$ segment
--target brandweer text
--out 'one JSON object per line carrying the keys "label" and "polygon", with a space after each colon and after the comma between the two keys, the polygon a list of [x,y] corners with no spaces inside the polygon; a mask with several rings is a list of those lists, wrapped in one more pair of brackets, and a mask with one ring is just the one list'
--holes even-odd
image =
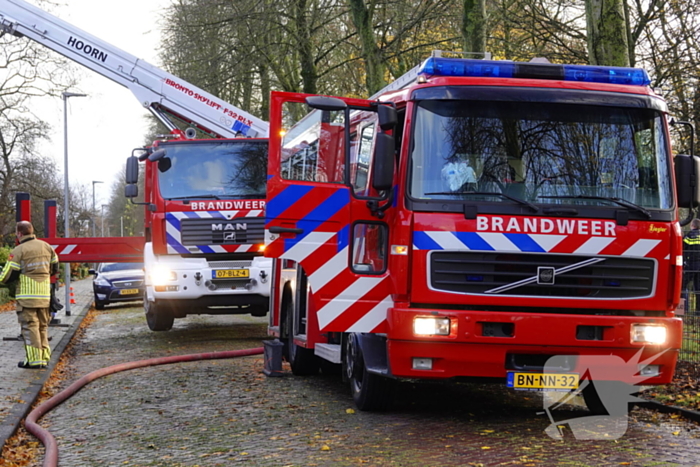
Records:
{"label": "brandweer text", "polygon": [[584,220],[558,219],[536,218],[519,218],[487,217],[477,216],[477,231],[513,233],[570,234],[602,236],[616,236],[616,221]]}
{"label": "brandweer text", "polygon": [[194,202],[190,203],[192,210],[218,210],[245,209],[249,210],[264,209],[265,205],[265,201],[249,200],[251,201],[227,201],[205,202]]}

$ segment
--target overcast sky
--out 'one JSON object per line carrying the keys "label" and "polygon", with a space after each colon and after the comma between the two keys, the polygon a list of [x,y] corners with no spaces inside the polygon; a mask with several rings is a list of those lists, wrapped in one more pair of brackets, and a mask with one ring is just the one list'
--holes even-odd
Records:
{"label": "overcast sky", "polygon": [[[96,207],[108,202],[112,183],[133,149],[142,146],[147,128],[146,112],[129,90],[77,64],[79,84],[69,91],[85,93],[89,96],[68,98],[68,171],[70,185],[80,182],[88,185],[91,192],[93,180],[106,182],[96,185]],[[62,0],[62,4],[51,10],[52,14],[77,27],[133,55],[157,66],[161,65],[157,57],[163,13],[172,0],[123,0],[115,1],[93,0]],[[35,114],[52,126],[48,131],[49,142],[41,145],[40,151],[55,158],[62,173],[64,165],[64,141],[63,102],[61,98],[41,99],[34,107]],[[37,4],[36,0],[29,0],[30,3]]]}

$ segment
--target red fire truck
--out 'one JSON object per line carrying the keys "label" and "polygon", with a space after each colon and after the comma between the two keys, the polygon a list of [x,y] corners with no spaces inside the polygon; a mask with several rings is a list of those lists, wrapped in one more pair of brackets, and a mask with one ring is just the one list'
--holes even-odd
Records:
{"label": "red fire truck", "polygon": [[[127,162],[126,196],[133,200],[138,194],[139,161],[146,165],[144,202],[145,238],[46,239],[58,250],[61,261],[144,261],[146,290],[144,304],[148,326],[155,331],[170,330],[175,319],[190,314],[267,314],[269,303],[271,261],[262,256],[263,243],[268,123],[22,0],[0,0],[0,31],[30,39],[129,89],[144,107],[170,130],[170,134],[161,136],[150,148],[137,149]],[[182,121],[189,126],[184,132],[180,128]],[[199,135],[207,139],[194,139]]]}
{"label": "red fire truck", "polygon": [[[564,389],[575,389],[586,375],[577,357],[613,355],[621,362],[640,362],[628,379],[611,367],[606,376],[657,385],[671,381],[681,341],[682,323],[675,315],[681,287],[682,247],[677,208],[697,205],[696,158],[679,156],[672,160],[666,103],[651,89],[647,73],[640,69],[449,58],[437,51],[428,60],[380,94],[366,101],[280,92],[272,95],[265,255],[274,259],[269,333],[282,339],[294,375],[313,374],[320,368],[341,368],[360,410],[385,409],[395,382],[401,378],[432,379],[469,378],[543,390],[554,388],[550,379],[541,377],[550,357],[561,356]],[[593,384],[582,392],[590,409],[597,397]]]}

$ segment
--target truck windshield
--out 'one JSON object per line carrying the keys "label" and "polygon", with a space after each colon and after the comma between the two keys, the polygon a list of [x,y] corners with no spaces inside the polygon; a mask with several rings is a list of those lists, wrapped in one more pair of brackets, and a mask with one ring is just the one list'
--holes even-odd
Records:
{"label": "truck windshield", "polygon": [[266,198],[267,152],[267,141],[248,141],[242,140],[217,140],[165,143],[159,147],[166,149],[166,156],[162,159],[170,159],[170,164],[159,164],[158,176],[161,196],[166,199],[206,198],[211,199]]}
{"label": "truck windshield", "polygon": [[662,113],[651,109],[553,103],[487,101],[427,100],[418,102],[414,123],[409,192],[411,197],[421,200],[463,200],[514,203],[499,193],[534,204],[553,204],[611,206],[610,198],[650,209],[667,209],[673,206],[668,148]]}

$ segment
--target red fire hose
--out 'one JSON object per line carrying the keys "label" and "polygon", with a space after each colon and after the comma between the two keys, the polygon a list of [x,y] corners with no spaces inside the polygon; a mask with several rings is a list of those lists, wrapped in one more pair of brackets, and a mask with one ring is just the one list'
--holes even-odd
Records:
{"label": "red fire hose", "polygon": [[51,433],[37,424],[38,420],[48,412],[69,398],[87,384],[103,376],[138,368],[168,364],[206,360],[223,359],[240,357],[263,354],[263,347],[231,351],[214,352],[157,358],[124,363],[107,367],[94,371],[83,376],[68,387],[33,410],[26,419],[25,428],[42,442],[46,450],[45,458],[43,463],[43,467],[58,467],[58,449],[55,439]]}

